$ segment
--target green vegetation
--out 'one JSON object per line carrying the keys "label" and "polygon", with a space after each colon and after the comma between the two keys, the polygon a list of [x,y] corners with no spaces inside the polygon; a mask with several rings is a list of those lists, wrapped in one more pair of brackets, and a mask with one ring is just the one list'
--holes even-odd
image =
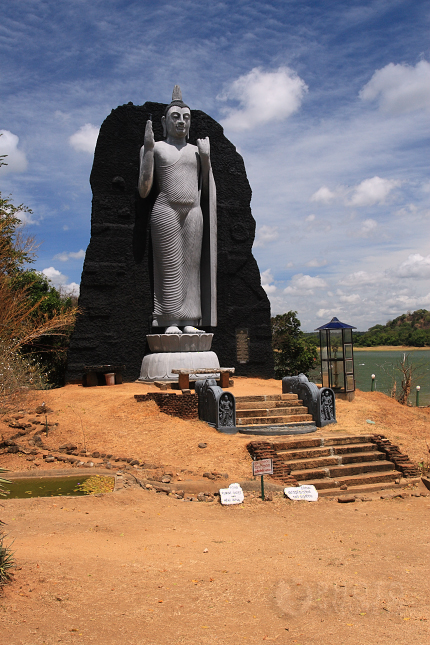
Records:
{"label": "green vegetation", "polygon": [[279,379],[285,376],[292,376],[302,373],[309,377],[310,371],[316,366],[318,359],[318,342],[317,338],[311,337],[306,337],[304,333],[300,329],[300,322],[297,317],[297,312],[290,311],[284,314],[275,316],[271,319],[272,327],[272,343],[274,351],[275,373],[275,378]]}
{"label": "green vegetation", "polygon": [[[5,408],[15,400],[25,390],[62,384],[65,368],[66,350],[77,312],[77,308],[72,298],[57,291],[44,276],[27,266],[34,262],[35,254],[34,238],[26,235],[19,216],[24,212],[31,213],[31,210],[23,205],[15,206],[9,197],[4,198],[0,192],[0,408]],[[0,166],[5,164],[0,156]]]}
{"label": "green vegetation", "polygon": [[[6,584],[11,578],[11,571],[15,566],[15,562],[13,557],[13,553],[10,548],[10,545],[6,546],[4,542],[6,537],[7,536],[0,530],[0,588]],[[7,494],[3,484],[10,484],[10,481],[0,477],[0,496],[4,496]],[[0,468],[0,473],[6,472],[4,468]],[[4,524],[0,519],[0,525]]]}
{"label": "green vegetation", "polygon": [[430,312],[424,309],[420,309],[412,313],[403,314],[391,321],[389,321],[384,325],[376,325],[372,327],[366,332],[362,333],[358,332],[354,332],[354,344],[358,347],[391,346],[402,346],[419,347],[430,346]]}

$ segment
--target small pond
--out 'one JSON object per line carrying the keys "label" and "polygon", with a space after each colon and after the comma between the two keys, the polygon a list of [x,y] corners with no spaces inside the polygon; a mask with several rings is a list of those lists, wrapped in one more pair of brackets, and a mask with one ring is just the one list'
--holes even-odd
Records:
{"label": "small pond", "polygon": [[[43,478],[35,477],[10,480],[11,484],[5,484],[4,487],[8,493],[4,499],[61,496],[81,496],[91,494],[113,492],[116,478],[109,476],[94,475],[92,476],[42,477]],[[7,478],[7,472],[2,476]]]}

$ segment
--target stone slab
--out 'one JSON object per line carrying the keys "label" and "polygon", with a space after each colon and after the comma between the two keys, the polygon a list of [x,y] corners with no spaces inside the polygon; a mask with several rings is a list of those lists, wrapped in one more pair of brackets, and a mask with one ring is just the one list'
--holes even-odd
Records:
{"label": "stone slab", "polygon": [[[143,143],[146,121],[152,113],[155,140],[163,139],[161,120],[166,104],[148,102],[139,107],[129,103],[114,109],[102,124],[98,138],[90,181],[93,194],[91,221],[91,239],[86,253],[81,282],[79,305],[83,312],[78,318],[70,343],[66,382],[82,378],[84,364],[125,364],[124,382],[135,381],[139,375],[143,356],[148,352],[147,336],[151,331],[153,305],[152,282],[152,255],[149,226],[151,209],[156,196],[154,191],[145,200],[138,196],[139,151]],[[250,209],[251,192],[242,157],[231,142],[224,136],[222,126],[200,110],[191,110],[190,144],[196,145],[197,138],[210,137],[211,163],[217,191],[218,247],[218,324],[216,328],[205,328],[206,333],[214,333],[212,348],[223,365],[232,365],[239,376],[273,377],[273,354],[271,341],[270,305],[267,295],[261,286],[260,271],[252,253],[255,231],[255,222]],[[240,364],[237,354],[235,329],[247,328],[249,339],[249,362]]]}

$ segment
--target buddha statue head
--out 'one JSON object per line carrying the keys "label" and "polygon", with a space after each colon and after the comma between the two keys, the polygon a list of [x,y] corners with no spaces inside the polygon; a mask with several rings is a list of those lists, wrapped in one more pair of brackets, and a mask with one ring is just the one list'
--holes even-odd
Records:
{"label": "buddha statue head", "polygon": [[174,138],[188,138],[190,126],[191,114],[189,106],[183,102],[181,90],[179,86],[175,85],[172,95],[172,101],[166,108],[162,120],[163,134],[165,138],[170,136]]}

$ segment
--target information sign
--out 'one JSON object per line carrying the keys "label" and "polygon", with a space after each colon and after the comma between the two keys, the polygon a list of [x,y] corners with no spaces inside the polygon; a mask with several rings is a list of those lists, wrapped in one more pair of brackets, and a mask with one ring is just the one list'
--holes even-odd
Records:
{"label": "information sign", "polygon": [[273,460],[268,458],[268,459],[257,460],[252,462],[253,472],[253,476],[268,474],[273,474]]}
{"label": "information sign", "polygon": [[237,361],[242,364],[248,363],[249,359],[249,340],[248,329],[244,328],[239,328],[241,329],[236,329],[236,347]]}
{"label": "information sign", "polygon": [[318,501],[318,492],[314,485],[300,485],[302,486],[285,488],[284,493],[289,499],[297,501],[301,500],[310,501]]}
{"label": "information sign", "polygon": [[243,503],[244,499],[244,495],[241,486],[237,483],[232,483],[228,488],[219,490],[221,503],[223,505],[228,505],[239,504]]}

